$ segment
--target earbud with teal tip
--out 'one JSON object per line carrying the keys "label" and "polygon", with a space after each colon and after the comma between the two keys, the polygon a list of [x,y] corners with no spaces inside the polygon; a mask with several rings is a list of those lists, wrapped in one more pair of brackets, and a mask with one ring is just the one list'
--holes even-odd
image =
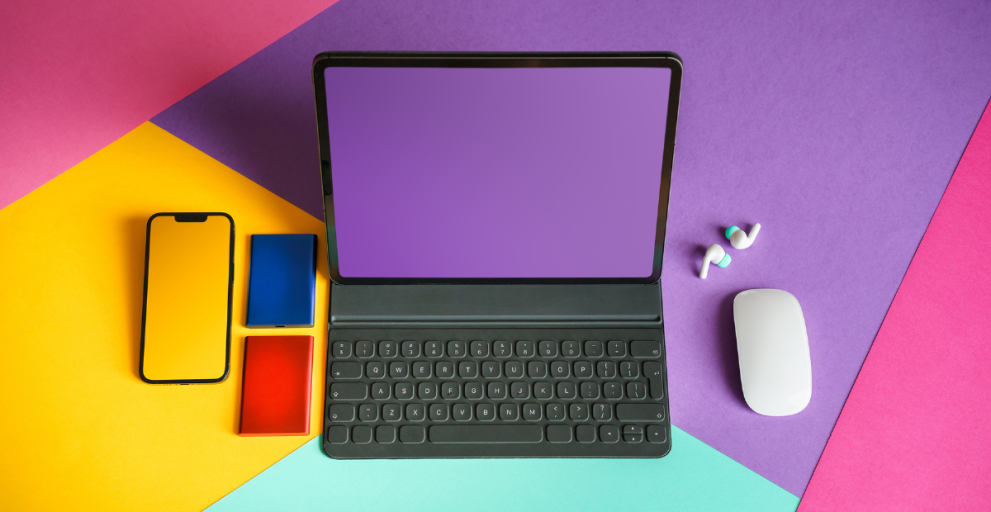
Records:
{"label": "earbud with teal tip", "polygon": [[725,230],[725,237],[730,241],[732,246],[736,249],[745,249],[751,246],[758,234],[761,227],[760,223],[755,223],[749,234],[747,234],[737,226],[731,226]]}
{"label": "earbud with teal tip", "polygon": [[719,244],[712,244],[706,251],[699,276],[703,279],[706,279],[710,263],[714,263],[718,267],[723,268],[727,267],[730,263],[732,259]]}

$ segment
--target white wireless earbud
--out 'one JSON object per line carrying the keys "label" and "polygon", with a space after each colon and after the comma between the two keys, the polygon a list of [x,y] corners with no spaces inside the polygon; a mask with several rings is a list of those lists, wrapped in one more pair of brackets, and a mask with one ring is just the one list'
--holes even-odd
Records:
{"label": "white wireless earbud", "polygon": [[731,258],[719,244],[712,244],[706,251],[699,276],[703,279],[706,279],[710,263],[713,263],[721,268],[724,268],[730,264]]}
{"label": "white wireless earbud", "polygon": [[758,234],[761,227],[760,223],[755,223],[748,236],[743,230],[736,226],[731,226],[725,231],[725,235],[735,249],[745,249],[751,246]]}

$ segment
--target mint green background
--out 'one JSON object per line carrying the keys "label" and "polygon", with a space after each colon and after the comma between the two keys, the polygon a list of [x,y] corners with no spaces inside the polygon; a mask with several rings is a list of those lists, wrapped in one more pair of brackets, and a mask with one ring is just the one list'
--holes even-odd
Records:
{"label": "mint green background", "polygon": [[659,459],[468,459],[339,461],[328,458],[320,451],[320,437],[313,439],[206,510],[213,512],[265,510],[430,511],[580,510],[665,511],[795,511],[800,499],[679,429],[672,426],[673,448],[669,456]]}

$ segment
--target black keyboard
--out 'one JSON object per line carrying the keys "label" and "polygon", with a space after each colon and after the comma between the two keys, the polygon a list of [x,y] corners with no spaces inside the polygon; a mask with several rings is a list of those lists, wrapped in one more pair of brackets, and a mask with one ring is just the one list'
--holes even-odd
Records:
{"label": "black keyboard", "polygon": [[661,329],[343,329],[330,329],[323,448],[333,458],[518,457],[661,457],[669,452],[671,441],[663,336]]}

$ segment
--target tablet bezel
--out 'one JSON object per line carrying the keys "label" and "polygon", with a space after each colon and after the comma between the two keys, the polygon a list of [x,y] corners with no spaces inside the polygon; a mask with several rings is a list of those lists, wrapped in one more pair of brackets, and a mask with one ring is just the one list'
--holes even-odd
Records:
{"label": "tablet bezel", "polygon": [[[332,280],[338,284],[508,284],[514,283],[543,284],[654,283],[660,278],[669,200],[671,171],[673,159],[682,74],[682,62],[679,55],[669,52],[533,53],[467,53],[401,52],[325,52],[316,56],[313,63],[313,76],[321,169],[321,178],[327,238],[329,266]],[[341,276],[338,264],[333,204],[332,169],[327,113],[325,70],[329,67],[424,67],[447,68],[517,68],[548,67],[645,67],[666,68],[671,70],[667,115],[655,236],[652,274],[644,277],[550,278],[435,278],[351,277]]]}

